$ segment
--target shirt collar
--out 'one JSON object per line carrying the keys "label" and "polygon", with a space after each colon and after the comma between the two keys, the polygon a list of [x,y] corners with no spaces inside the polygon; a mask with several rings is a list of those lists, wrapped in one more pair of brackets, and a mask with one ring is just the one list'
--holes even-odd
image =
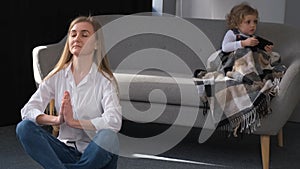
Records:
{"label": "shirt collar", "polygon": [[[92,77],[96,76],[97,72],[98,72],[98,68],[96,64],[93,62],[90,70],[88,74],[86,75],[94,75]],[[65,72],[65,78],[66,76],[67,78],[68,74],[72,74],[71,69],[72,63],[68,65]]]}

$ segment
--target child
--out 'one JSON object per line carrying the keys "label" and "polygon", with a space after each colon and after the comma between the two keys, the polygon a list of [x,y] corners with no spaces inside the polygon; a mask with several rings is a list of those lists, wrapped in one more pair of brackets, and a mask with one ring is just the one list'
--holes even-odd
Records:
{"label": "child", "polygon": [[[256,29],[259,15],[257,9],[252,8],[251,6],[244,2],[240,4],[233,7],[230,12],[226,17],[227,24],[229,29],[226,33],[223,40],[222,45],[222,51],[228,53],[228,52],[232,52],[240,48],[249,47],[256,47],[259,43],[259,41],[255,36]],[[271,43],[265,45],[263,50],[267,51],[268,53],[272,52],[273,44]]]}
{"label": "child", "polygon": [[222,70],[225,75],[228,71],[232,71],[232,68],[236,59],[236,58],[229,54],[239,49],[246,48],[250,48],[253,52],[260,51],[265,54],[258,54],[257,59],[259,63],[259,66],[256,65],[256,68],[259,74],[263,74],[263,69],[271,67],[267,66],[270,65],[271,59],[270,55],[272,55],[273,43],[255,35],[256,30],[259,16],[257,9],[252,8],[249,4],[244,2],[237,5],[232,8],[229,14],[226,15],[226,19],[229,30],[226,33],[223,39],[222,44],[222,56],[221,60],[223,61],[223,65]]}

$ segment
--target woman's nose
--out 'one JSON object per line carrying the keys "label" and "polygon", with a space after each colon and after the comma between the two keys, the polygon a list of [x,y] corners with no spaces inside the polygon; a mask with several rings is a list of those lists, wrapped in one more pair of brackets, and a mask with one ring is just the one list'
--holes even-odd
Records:
{"label": "woman's nose", "polygon": [[75,40],[79,41],[81,39],[79,35],[79,34],[75,36],[74,39]]}

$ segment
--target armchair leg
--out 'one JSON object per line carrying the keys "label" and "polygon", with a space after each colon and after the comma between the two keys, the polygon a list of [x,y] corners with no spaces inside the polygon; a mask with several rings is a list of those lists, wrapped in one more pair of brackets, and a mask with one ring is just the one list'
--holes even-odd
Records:
{"label": "armchair leg", "polygon": [[281,128],[278,133],[277,137],[278,141],[278,145],[279,147],[283,147],[283,129]]}
{"label": "armchair leg", "polygon": [[52,135],[56,137],[58,136],[59,132],[59,126],[52,126]]}
{"label": "armchair leg", "polygon": [[49,115],[54,115],[54,113],[55,101],[56,100],[52,99],[49,104]]}
{"label": "armchair leg", "polygon": [[[53,115],[54,117],[55,113],[55,101],[56,100],[52,99],[49,104],[49,115]],[[52,135],[56,137],[58,136],[59,128],[59,126],[52,126],[53,130],[52,128]]]}
{"label": "armchair leg", "polygon": [[268,135],[261,135],[260,137],[261,147],[262,163],[263,169],[269,169],[269,165],[270,149],[270,136]]}

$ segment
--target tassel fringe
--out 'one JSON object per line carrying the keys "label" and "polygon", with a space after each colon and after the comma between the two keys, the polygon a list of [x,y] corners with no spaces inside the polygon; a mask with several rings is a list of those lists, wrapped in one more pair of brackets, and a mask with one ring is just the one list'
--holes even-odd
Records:
{"label": "tassel fringe", "polygon": [[249,134],[253,133],[256,129],[256,128],[261,126],[261,119],[270,113],[271,113],[269,106],[270,104],[270,99],[264,94],[260,94],[263,96],[256,100],[256,103],[254,103],[252,108],[245,113],[242,113],[242,115],[232,118],[229,117],[227,123],[222,123],[222,125],[218,126],[218,129],[232,133],[234,137],[238,137],[238,133],[244,133]]}

